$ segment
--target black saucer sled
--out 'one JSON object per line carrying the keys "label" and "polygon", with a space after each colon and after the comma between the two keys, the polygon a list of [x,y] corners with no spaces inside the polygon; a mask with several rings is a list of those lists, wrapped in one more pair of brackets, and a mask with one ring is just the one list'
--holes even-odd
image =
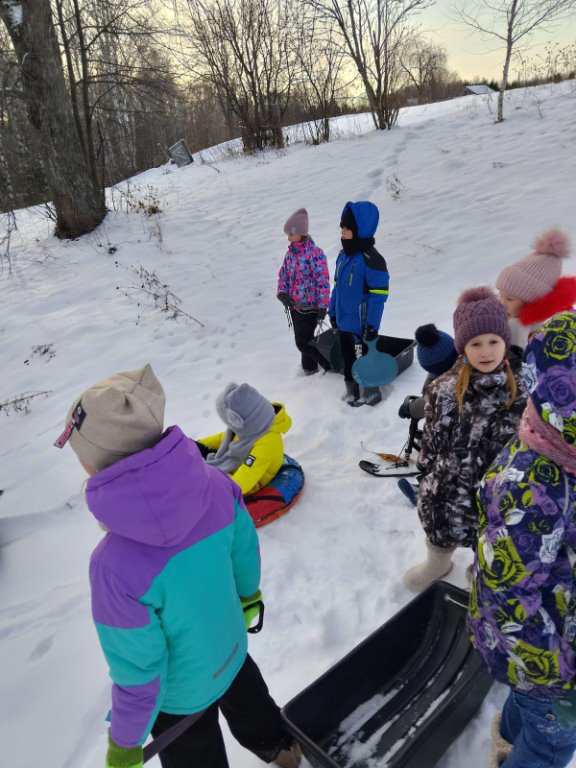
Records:
{"label": "black saucer sled", "polygon": [[365,768],[369,765],[393,768],[432,768],[479,708],[492,684],[492,680],[470,643],[465,624],[468,600],[468,592],[443,582],[436,582],[404,608],[284,707],[283,714],[288,729],[296,738],[309,762],[316,768]]}

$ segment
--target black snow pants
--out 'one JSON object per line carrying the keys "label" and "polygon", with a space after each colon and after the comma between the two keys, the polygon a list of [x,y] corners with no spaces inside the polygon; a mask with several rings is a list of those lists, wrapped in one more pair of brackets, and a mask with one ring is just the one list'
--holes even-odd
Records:
{"label": "black snow pants", "polygon": [[330,368],[329,364],[318,350],[309,344],[315,335],[318,318],[317,312],[300,312],[293,309],[290,312],[292,321],[296,345],[301,354],[301,362],[303,370],[308,373],[317,372],[319,363],[325,369]]}
{"label": "black snow pants", "polygon": [[[223,736],[218,721],[220,710],[226,719],[230,730],[239,743],[265,762],[270,763],[281,749],[289,749],[294,739],[285,731],[278,706],[270,695],[267,686],[257,665],[249,655],[232,683],[219,701],[207,708],[203,715],[173,742],[160,753],[161,768],[229,768]],[[155,738],[187,716],[159,712],[151,733]]]}

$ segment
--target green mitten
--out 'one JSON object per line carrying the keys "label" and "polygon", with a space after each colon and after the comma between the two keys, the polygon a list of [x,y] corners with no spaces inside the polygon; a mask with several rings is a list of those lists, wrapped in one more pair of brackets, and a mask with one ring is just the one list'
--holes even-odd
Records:
{"label": "green mitten", "polygon": [[124,748],[117,745],[109,734],[108,739],[109,744],[106,759],[105,768],[143,768],[143,751],[141,746],[129,748]]}
{"label": "green mitten", "polygon": [[[241,598],[241,602],[244,613],[245,622],[247,631],[257,632],[261,630],[262,625],[264,606],[262,599],[262,594],[259,589],[255,594],[247,598]],[[252,622],[257,618],[259,619],[258,623],[252,628]]]}

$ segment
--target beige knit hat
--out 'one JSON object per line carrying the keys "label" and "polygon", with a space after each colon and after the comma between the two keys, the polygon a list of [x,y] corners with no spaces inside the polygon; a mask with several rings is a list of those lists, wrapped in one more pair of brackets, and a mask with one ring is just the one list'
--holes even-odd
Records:
{"label": "beige knit hat", "polygon": [[140,369],[114,374],[88,389],[76,400],[68,412],[65,430],[55,444],[62,448],[68,440],[83,465],[99,471],[132,454],[153,446],[162,435],[165,400],[164,390],[149,364]]}
{"label": "beige knit hat", "polygon": [[496,287],[501,291],[516,299],[529,303],[546,295],[552,291],[561,276],[563,259],[568,257],[570,245],[567,235],[560,230],[552,229],[545,232],[536,239],[533,252],[504,269],[499,275],[496,281]]}

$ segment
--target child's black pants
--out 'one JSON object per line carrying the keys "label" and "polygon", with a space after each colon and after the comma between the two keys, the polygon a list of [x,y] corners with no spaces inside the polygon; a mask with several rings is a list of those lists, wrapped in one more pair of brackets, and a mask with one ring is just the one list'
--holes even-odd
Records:
{"label": "child's black pants", "polygon": [[303,370],[307,372],[315,372],[318,368],[318,363],[325,368],[329,366],[319,351],[314,347],[309,345],[315,335],[318,318],[317,312],[310,312],[302,313],[295,310],[290,311],[293,326],[296,346],[301,353],[301,362]]}
{"label": "child's black pants", "polygon": [[[279,708],[270,695],[266,684],[257,665],[249,655],[229,688],[219,701],[211,705],[197,721],[159,754],[162,768],[229,768],[223,737],[218,721],[219,709],[227,720],[230,730],[240,744],[266,762],[271,762],[280,750],[289,748],[293,739],[284,729]],[[186,715],[172,715],[160,711],[151,732],[155,738],[182,719]]]}

